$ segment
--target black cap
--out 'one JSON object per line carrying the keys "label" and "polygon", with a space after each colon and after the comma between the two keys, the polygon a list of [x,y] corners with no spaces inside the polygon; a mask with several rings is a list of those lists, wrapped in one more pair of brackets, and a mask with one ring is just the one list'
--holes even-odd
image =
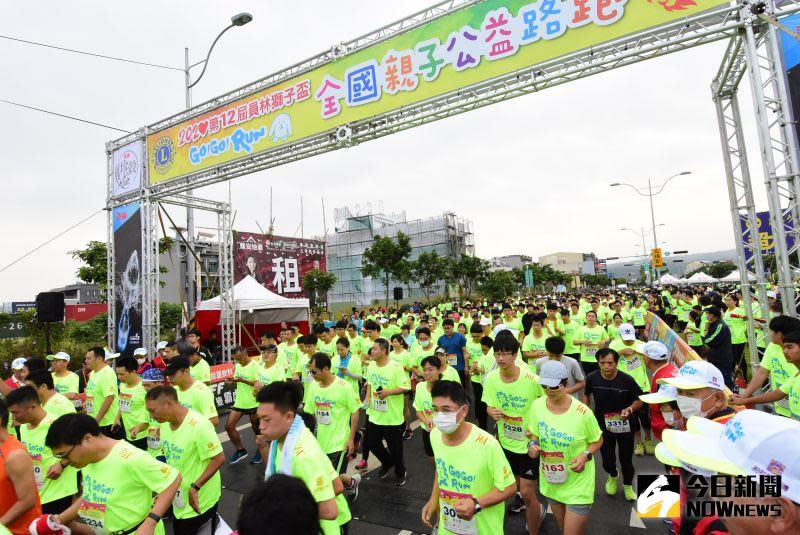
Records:
{"label": "black cap", "polygon": [[265,346],[262,346],[264,351],[268,351],[277,352],[278,350],[278,346],[274,344],[269,344]]}
{"label": "black cap", "polygon": [[190,363],[188,359],[184,356],[178,356],[173,358],[172,358],[164,371],[164,376],[170,376],[177,372],[177,371],[190,368]]}
{"label": "black cap", "polygon": [[179,351],[179,355],[188,359],[189,357],[195,355],[198,350],[189,344],[180,344]]}

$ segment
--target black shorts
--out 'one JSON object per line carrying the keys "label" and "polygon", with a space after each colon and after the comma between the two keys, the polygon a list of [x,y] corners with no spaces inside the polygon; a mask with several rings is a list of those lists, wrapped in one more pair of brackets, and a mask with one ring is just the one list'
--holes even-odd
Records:
{"label": "black shorts", "polygon": [[250,408],[248,409],[233,407],[230,411],[235,411],[240,413],[244,415],[252,415],[256,413],[257,409],[257,407]]}
{"label": "black shorts", "polygon": [[347,456],[345,451],[341,451],[337,452],[326,454],[333,465],[334,469],[338,469],[338,474],[346,474],[347,470],[348,464]]}
{"label": "black shorts", "polygon": [[434,455],[432,448],[430,440],[430,432],[420,427],[423,444],[424,450],[428,457],[433,457]]}
{"label": "black shorts", "polygon": [[570,353],[564,355],[575,359],[578,360],[580,359],[580,353]]}
{"label": "black shorts", "polygon": [[527,480],[538,481],[539,477],[539,458],[534,459],[528,456],[527,453],[517,453],[509,451],[504,448],[502,449],[510,465],[513,475]]}

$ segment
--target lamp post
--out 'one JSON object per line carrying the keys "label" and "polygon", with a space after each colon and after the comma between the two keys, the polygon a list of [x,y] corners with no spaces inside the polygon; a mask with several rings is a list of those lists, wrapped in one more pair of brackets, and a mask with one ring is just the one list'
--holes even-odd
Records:
{"label": "lamp post", "polygon": [[[185,66],[184,70],[185,84],[185,104],[187,111],[191,106],[191,90],[202,78],[206,70],[210,56],[216,44],[224,33],[236,26],[242,26],[253,20],[253,15],[243,12],[231,17],[231,23],[218,34],[210,46],[205,59],[190,65],[189,60],[189,49],[185,47]],[[187,206],[187,240],[188,246],[191,250],[187,256],[187,309],[190,317],[194,314],[197,298],[197,270],[196,261],[192,252],[195,244],[194,235],[195,230],[193,208]],[[192,82],[190,70],[202,64],[203,68],[196,79]],[[193,196],[193,190],[189,189],[185,194],[189,197]]]}
{"label": "lamp post", "polygon": [[[658,242],[657,238],[654,211],[653,197],[663,192],[668,183],[677,176],[689,175],[692,171],[684,171],[668,177],[660,186],[657,186],[657,191],[653,192],[653,186],[651,181],[648,177],[647,188],[646,190],[627,183],[618,182],[610,184],[611,187],[623,186],[627,186],[634,190],[638,194],[649,198],[650,205],[652,229],[654,244],[654,249],[658,248]],[[657,279],[659,272],[659,268],[654,268],[654,274]]]}

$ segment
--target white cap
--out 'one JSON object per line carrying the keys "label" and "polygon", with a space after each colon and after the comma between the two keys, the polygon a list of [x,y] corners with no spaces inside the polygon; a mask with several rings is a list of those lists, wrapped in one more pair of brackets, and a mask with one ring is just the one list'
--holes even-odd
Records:
{"label": "white cap", "polygon": [[687,424],[688,431],[664,430],[663,443],[672,455],[683,463],[714,472],[735,475],[781,475],[782,495],[796,503],[800,503],[800,465],[797,461],[796,443],[800,442],[800,423],[791,419],[755,410],[743,410],[735,415],[725,425],[698,417],[691,417]]}
{"label": "white cap", "polygon": [[562,362],[555,360],[546,360],[539,368],[539,376],[538,383],[541,385],[551,387],[557,387],[563,380],[568,378],[566,366]]}
{"label": "white cap", "polygon": [[636,339],[635,330],[634,326],[629,323],[622,323],[619,328],[619,332],[621,339],[627,341],[631,341]]}
{"label": "white cap", "polygon": [[490,318],[482,317],[479,322],[480,325],[482,326],[486,326],[491,324],[491,320]]}
{"label": "white cap", "polygon": [[770,291],[772,290],[768,291],[767,290],[766,294],[768,298],[777,298],[777,295],[775,291]]}
{"label": "white cap", "polygon": [[141,356],[145,356],[148,354],[147,353],[146,349],[142,348],[138,348],[133,351],[133,355],[136,356],[143,355]]}
{"label": "white cap", "polygon": [[723,377],[719,369],[709,362],[700,360],[687,361],[679,370],[675,377],[661,379],[657,380],[659,384],[666,384],[684,390],[690,390],[706,388],[710,388],[725,391],[725,386]]}
{"label": "white cap", "polygon": [[20,357],[13,360],[11,365],[11,369],[14,370],[19,370],[23,368],[27,360],[27,359],[23,357]]}
{"label": "white cap", "polygon": [[106,351],[104,360],[107,361],[113,360],[119,357],[121,353],[116,353],[108,351]]}
{"label": "white cap", "polygon": [[158,351],[159,351],[166,348],[168,342],[164,341],[159,341],[156,347],[157,352]]}
{"label": "white cap", "polygon": [[652,404],[661,404],[677,400],[677,388],[666,384],[661,384],[657,392],[641,395],[638,398],[645,403]]}
{"label": "white cap", "polygon": [[49,355],[47,356],[47,360],[63,360],[69,363],[71,359],[70,355],[65,352],[58,352],[54,355]]}
{"label": "white cap", "polygon": [[383,317],[379,319],[379,323],[382,324],[388,323],[389,320],[387,318]]}
{"label": "white cap", "polygon": [[653,360],[662,361],[668,360],[669,352],[668,348],[661,342],[657,341],[649,341],[644,344],[643,349],[645,355]]}

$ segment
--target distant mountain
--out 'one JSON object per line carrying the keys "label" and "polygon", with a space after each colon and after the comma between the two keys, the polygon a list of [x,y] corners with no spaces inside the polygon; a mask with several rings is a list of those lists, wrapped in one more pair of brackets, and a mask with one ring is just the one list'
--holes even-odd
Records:
{"label": "distant mountain", "polygon": [[[682,255],[664,257],[665,265],[671,274],[677,277],[681,277],[685,274],[687,265],[693,262],[721,262],[725,261],[736,262],[736,249],[699,253],[693,253]],[[642,259],[636,258],[623,262],[615,261],[607,264],[607,269],[608,273],[619,279],[623,279],[634,280],[638,278],[640,264]],[[674,260],[683,260],[675,264]]]}

